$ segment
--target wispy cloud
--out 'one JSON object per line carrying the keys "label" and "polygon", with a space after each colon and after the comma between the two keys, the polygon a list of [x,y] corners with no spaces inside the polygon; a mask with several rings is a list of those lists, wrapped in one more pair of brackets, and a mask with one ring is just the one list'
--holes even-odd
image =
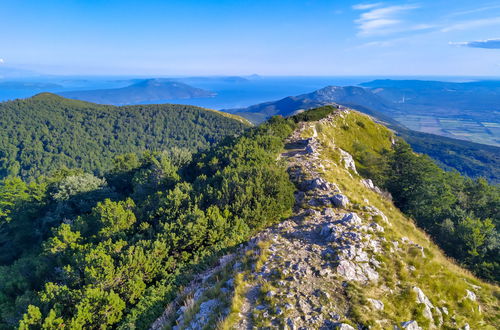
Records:
{"label": "wispy cloud", "polygon": [[456,23],[453,24],[442,28],[440,32],[446,32],[462,30],[466,30],[475,28],[479,28],[487,26],[500,25],[500,17],[494,17],[490,18],[485,18],[473,20],[464,21]]}
{"label": "wispy cloud", "polygon": [[383,4],[381,3],[359,3],[361,4],[354,5],[351,7],[355,10],[366,10],[381,6]]}
{"label": "wispy cloud", "polygon": [[415,27],[404,27],[404,22],[400,16],[406,12],[419,8],[417,5],[395,5],[383,7],[381,3],[375,3],[373,4],[360,4],[353,6],[353,9],[364,11],[355,22],[358,26],[359,30],[358,36],[368,36],[389,34],[395,32],[400,32],[406,30],[413,30]]}
{"label": "wispy cloud", "polygon": [[500,5],[488,5],[486,6],[485,6],[468,10],[466,10],[454,12],[448,15],[449,17],[453,17],[467,15],[474,14],[486,11],[492,11],[490,10],[500,9]]}
{"label": "wispy cloud", "polygon": [[500,38],[496,39],[491,39],[474,41],[462,42],[450,42],[449,44],[451,45],[467,47],[475,48],[496,49],[500,49]]}
{"label": "wispy cloud", "polygon": [[3,58],[0,58],[0,64],[3,64],[5,62]]}

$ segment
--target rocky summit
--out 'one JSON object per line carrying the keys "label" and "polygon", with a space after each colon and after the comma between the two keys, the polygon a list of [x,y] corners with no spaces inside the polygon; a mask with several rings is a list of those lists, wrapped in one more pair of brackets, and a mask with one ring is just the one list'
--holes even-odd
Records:
{"label": "rocky summit", "polygon": [[[296,184],[294,215],[280,223],[263,231],[232,253],[221,258],[217,266],[197,276],[166,309],[162,316],[152,325],[150,329],[201,329],[214,326],[223,329],[279,328],[283,329],[449,329],[494,328],[491,316],[497,309],[492,287],[479,281],[444,257],[427,236],[393,206],[389,194],[374,185],[372,180],[360,177],[352,156],[337,145],[332,133],[340,130],[350,116],[362,116],[351,110],[339,107],[333,114],[316,122],[302,122],[287,141],[286,148],[278,160],[286,166],[291,179]],[[392,134],[387,134],[388,141],[394,142]]]}

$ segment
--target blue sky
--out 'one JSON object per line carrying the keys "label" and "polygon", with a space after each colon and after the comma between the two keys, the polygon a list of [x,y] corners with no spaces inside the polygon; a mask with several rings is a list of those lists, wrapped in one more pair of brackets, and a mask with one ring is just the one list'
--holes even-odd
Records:
{"label": "blue sky", "polygon": [[0,66],[30,69],[46,73],[64,74],[210,75],[214,74],[313,75],[483,75],[500,76],[500,5],[498,1],[476,0],[359,1],[317,0],[301,1],[251,0],[228,1],[120,0],[1,0],[0,5]]}

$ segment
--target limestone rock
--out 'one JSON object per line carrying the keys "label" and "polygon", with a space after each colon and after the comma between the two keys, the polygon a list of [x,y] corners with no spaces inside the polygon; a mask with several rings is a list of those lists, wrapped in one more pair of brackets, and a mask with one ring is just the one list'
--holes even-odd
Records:
{"label": "limestone rock", "polygon": [[362,224],[362,220],[361,219],[356,213],[352,212],[353,213],[349,213],[345,214],[341,221],[342,224],[346,226],[351,226],[360,225]]}
{"label": "limestone rock", "polygon": [[469,290],[466,290],[466,294],[465,299],[470,299],[472,301],[476,301],[477,298],[475,293]]}
{"label": "limestone rock", "polygon": [[379,300],[374,299],[370,298],[368,298],[368,300],[376,310],[383,310],[384,308],[384,303]]}
{"label": "limestone rock", "polygon": [[348,324],[344,323],[337,323],[335,324],[334,325],[335,329],[342,330],[354,330],[356,329]]}
{"label": "limestone rock", "polygon": [[216,299],[212,299],[201,303],[199,310],[199,312],[194,316],[192,321],[190,323],[186,328],[187,329],[192,329],[192,330],[204,328],[202,327],[208,322],[210,318],[213,314],[214,309],[219,305],[219,301]]}
{"label": "limestone rock", "polygon": [[351,170],[355,173],[357,174],[357,172],[355,162],[352,156],[347,152],[341,149],[340,150],[342,161],[343,162],[346,169]]}
{"label": "limestone rock", "polygon": [[364,186],[371,190],[380,194],[382,194],[382,192],[380,188],[374,185],[373,181],[370,179],[362,179],[361,182]]}
{"label": "limestone rock", "polygon": [[434,307],[430,301],[421,289],[417,287],[413,287],[413,291],[417,293],[417,303],[423,304],[425,305],[424,309],[423,314],[427,319],[432,320],[433,318],[431,309],[434,308]]}
{"label": "limestone rock", "polygon": [[410,321],[402,322],[401,325],[402,328],[408,330],[422,330],[422,329],[418,324],[416,321],[412,320]]}
{"label": "limestone rock", "polygon": [[335,206],[339,208],[346,208],[349,203],[349,200],[345,195],[341,194],[337,194],[332,197],[331,196],[331,201],[333,204]]}

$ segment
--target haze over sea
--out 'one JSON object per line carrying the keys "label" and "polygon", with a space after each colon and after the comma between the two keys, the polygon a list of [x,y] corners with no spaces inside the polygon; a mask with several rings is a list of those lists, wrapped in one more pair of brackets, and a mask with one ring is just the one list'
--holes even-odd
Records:
{"label": "haze over sea", "polygon": [[[241,79],[237,77],[218,77],[219,79],[205,79],[214,77],[198,77],[190,79],[186,82],[192,86],[212,91],[217,93],[216,97],[167,100],[163,103],[189,104],[214,109],[227,109],[244,107],[259,103],[280,99],[288,96],[292,96],[311,92],[329,85],[342,86],[358,85],[358,84],[376,79],[407,79],[430,80],[459,82],[493,78],[489,77],[417,76],[288,76],[252,76]],[[87,90],[124,87],[132,84],[135,79],[143,79],[154,78],[158,76],[82,76],[40,77],[17,79],[6,79],[2,81],[11,81],[49,83],[59,85],[47,88],[0,88],[0,101],[29,97],[42,92],[52,92],[56,93],[66,91]],[[171,77],[161,77],[174,79],[187,77]]]}

